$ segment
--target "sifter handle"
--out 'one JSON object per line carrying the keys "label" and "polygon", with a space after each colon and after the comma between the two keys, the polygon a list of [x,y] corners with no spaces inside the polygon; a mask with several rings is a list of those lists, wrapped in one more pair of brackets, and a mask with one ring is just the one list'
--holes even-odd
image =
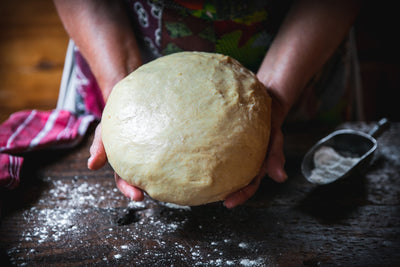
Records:
{"label": "sifter handle", "polygon": [[386,118],[381,118],[383,119],[379,120],[377,124],[370,130],[368,134],[375,138],[379,137],[383,132],[389,128],[390,124],[389,120]]}

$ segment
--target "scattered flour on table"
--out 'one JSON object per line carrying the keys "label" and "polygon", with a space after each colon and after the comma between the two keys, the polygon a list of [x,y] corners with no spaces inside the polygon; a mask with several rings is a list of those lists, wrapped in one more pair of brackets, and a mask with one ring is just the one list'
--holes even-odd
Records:
{"label": "scattered flour on table", "polygon": [[239,243],[238,247],[239,245],[239,247],[244,249],[247,248],[248,248],[248,244],[243,242]]}
{"label": "scattered flour on table", "polygon": [[[206,243],[193,246],[184,242],[170,242],[163,240],[165,236],[169,236],[176,231],[180,231],[189,220],[183,215],[192,208],[185,206],[181,206],[169,203],[158,203],[148,199],[142,202],[127,202],[122,214],[128,214],[130,210],[135,210],[141,219],[136,224],[120,226],[112,224],[103,229],[95,229],[103,244],[109,246],[112,250],[99,256],[105,265],[111,265],[116,262],[131,257],[132,251],[142,251],[142,264],[146,264],[146,260],[164,256],[166,252],[170,258],[185,259],[189,256],[189,260],[196,266],[267,266],[270,261],[266,258],[251,258],[246,254],[244,258],[239,257],[229,258],[222,247],[228,245],[233,242],[233,236],[220,240],[212,240]],[[87,247],[91,241],[84,238],[88,232],[94,231],[93,227],[89,224],[82,222],[82,218],[90,215],[90,206],[115,212],[115,207],[120,207],[122,194],[115,190],[109,190],[98,184],[90,184],[85,179],[64,181],[57,180],[53,181],[49,176],[48,180],[50,187],[38,200],[39,204],[45,208],[32,207],[23,212],[24,224],[20,242],[14,247],[7,250],[11,262],[16,265],[23,265],[32,257],[37,257],[40,253],[41,246],[47,246],[47,242],[53,243],[55,247]],[[250,243],[238,242],[235,247],[244,253],[253,249]],[[141,233],[143,229],[147,230],[145,239]],[[25,244],[35,244],[35,250]],[[215,216],[209,220],[217,220]],[[76,242],[69,242],[72,240],[79,240]],[[170,246],[174,249],[166,249]]]}
{"label": "scattered flour on table", "polygon": [[52,180],[49,176],[48,181],[51,187],[39,201],[39,204],[54,205],[61,207],[80,207],[85,206],[108,207],[116,205],[125,197],[120,193],[111,180],[107,186],[103,186],[99,183],[93,184],[88,183],[85,178],[68,180],[65,181],[61,180]]}
{"label": "scattered flour on table", "polygon": [[[37,203],[44,208],[32,207],[22,212],[22,215],[26,226],[21,234],[20,241],[17,247],[12,248],[7,252],[11,255],[20,250],[25,242],[33,242],[39,245],[45,242],[54,242],[70,246],[69,240],[79,236],[85,236],[86,232],[91,230],[90,225],[82,224],[81,218],[86,216],[90,211],[88,207],[111,209],[118,206],[125,197],[115,188],[108,189],[114,187],[112,180],[109,187],[105,187],[100,184],[91,184],[86,181],[86,177],[64,180],[54,180],[48,176],[49,190],[42,193]],[[145,204],[139,203],[129,203],[128,208],[140,208],[145,206]],[[111,235],[105,235],[102,237],[106,240],[116,238]],[[120,246],[120,251],[127,251],[127,246]],[[15,264],[17,259],[11,256]],[[87,241],[80,240],[81,245]],[[118,258],[118,252],[114,258]],[[37,252],[29,252],[31,254]]]}
{"label": "scattered flour on table", "polygon": [[341,155],[332,148],[327,146],[322,146],[317,150],[315,151],[313,159],[314,161],[315,169],[313,169],[309,180],[315,183],[319,184],[323,184],[335,181],[339,177],[343,175],[353,167],[361,159],[357,157],[345,157]]}
{"label": "scattered flour on table", "polygon": [[24,212],[23,215],[26,222],[33,220],[40,221],[40,226],[35,227],[31,228],[26,228],[22,234],[22,238],[26,241],[35,241],[40,244],[46,241],[52,241],[56,242],[61,240],[62,237],[70,233],[77,232],[79,231],[78,227],[75,223],[76,216],[82,216],[82,212],[79,212],[75,209],[42,209],[40,210],[33,207],[31,209]]}
{"label": "scattered flour on table", "polygon": [[265,263],[263,258],[259,258],[255,260],[245,259],[240,260],[240,265],[245,266],[265,266]]}
{"label": "scattered flour on table", "polygon": [[191,209],[191,207],[189,206],[183,206],[172,203],[163,203],[163,205],[171,209],[175,209],[186,210],[190,211]]}
{"label": "scattered flour on table", "polygon": [[130,209],[144,209],[146,208],[146,204],[147,203],[143,202],[130,201],[127,206]]}

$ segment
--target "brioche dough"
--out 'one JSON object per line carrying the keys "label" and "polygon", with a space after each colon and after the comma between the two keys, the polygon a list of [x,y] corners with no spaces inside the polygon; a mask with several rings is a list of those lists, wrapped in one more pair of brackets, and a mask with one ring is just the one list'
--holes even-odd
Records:
{"label": "brioche dough", "polygon": [[102,116],[102,137],[109,163],[121,178],[147,192],[149,196],[160,201],[193,206],[223,200],[227,195],[240,189],[249,184],[259,171],[265,156],[269,140],[270,126],[270,110],[271,100],[264,87],[257,79],[255,75],[230,57],[218,54],[199,52],[182,52],[159,58],[142,66],[122,80],[112,90]]}

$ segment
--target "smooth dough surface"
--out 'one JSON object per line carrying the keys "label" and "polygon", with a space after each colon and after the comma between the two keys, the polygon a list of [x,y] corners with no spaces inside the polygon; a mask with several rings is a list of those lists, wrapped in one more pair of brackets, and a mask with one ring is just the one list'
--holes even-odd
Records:
{"label": "smooth dough surface", "polygon": [[266,153],[270,132],[271,100],[264,87],[257,79],[255,75],[232,58],[218,54],[199,52],[182,52],[159,58],[142,66],[122,80],[114,87],[105,107],[102,118],[102,138],[109,162],[118,175],[129,183],[143,189],[149,196],[160,201],[193,206],[223,200],[227,195],[240,189],[249,184],[259,171]]}

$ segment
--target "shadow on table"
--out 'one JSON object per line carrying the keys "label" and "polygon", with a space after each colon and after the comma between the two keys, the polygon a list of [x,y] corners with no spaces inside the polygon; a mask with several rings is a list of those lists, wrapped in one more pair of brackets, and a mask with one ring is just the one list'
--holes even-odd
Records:
{"label": "shadow on table", "polygon": [[367,204],[367,192],[366,179],[364,175],[357,173],[345,179],[331,184],[321,186],[317,186],[302,199],[295,208],[317,219],[322,223],[327,224],[339,223],[350,216],[361,206]]}
{"label": "shadow on table", "polygon": [[5,190],[1,192],[0,203],[0,218],[16,210],[31,207],[39,199],[43,192],[49,189],[49,185],[44,178],[41,170],[54,163],[61,160],[75,148],[71,149],[39,151],[29,153],[24,156],[24,162],[21,169],[20,176],[20,182],[17,188],[13,190]]}
{"label": "shadow on table", "polygon": [[0,219],[8,213],[18,209],[26,208],[32,206],[39,199],[43,192],[49,188],[49,184],[45,180],[46,168],[53,167],[51,166],[61,162],[70,155],[75,152],[81,150],[86,147],[88,147],[88,143],[91,143],[96,125],[91,125],[88,130],[88,132],[82,140],[72,148],[54,149],[46,149],[30,152],[23,155],[24,159],[20,174],[20,184],[15,190],[7,191],[9,190],[1,191],[0,200]]}

